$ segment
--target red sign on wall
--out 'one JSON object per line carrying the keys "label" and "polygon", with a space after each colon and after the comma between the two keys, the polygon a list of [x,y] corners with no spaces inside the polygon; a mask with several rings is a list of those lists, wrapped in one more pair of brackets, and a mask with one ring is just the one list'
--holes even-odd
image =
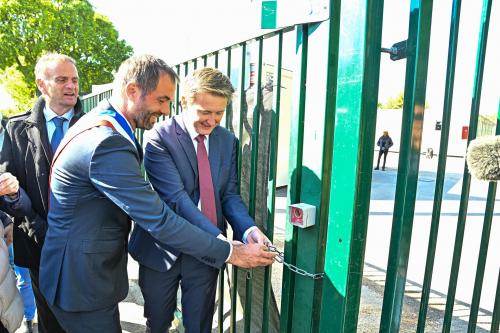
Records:
{"label": "red sign on wall", "polygon": [[463,140],[467,140],[468,139],[468,135],[469,127],[467,126],[463,126],[462,129],[462,138]]}

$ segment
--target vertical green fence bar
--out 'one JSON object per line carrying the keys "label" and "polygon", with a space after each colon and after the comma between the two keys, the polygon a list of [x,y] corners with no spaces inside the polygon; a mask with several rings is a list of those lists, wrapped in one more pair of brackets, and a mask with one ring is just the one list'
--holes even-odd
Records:
{"label": "vertical green fence bar", "polygon": [[[177,116],[180,112],[180,86],[178,81],[176,91],[175,109],[175,113]],[[177,75],[180,76],[180,65],[177,65],[175,66]]]}
{"label": "vertical green fence bar", "polygon": [[493,311],[492,320],[490,332],[494,333],[498,333],[499,332],[500,320],[500,270],[499,270],[497,282],[496,296],[495,299],[494,307]]}
{"label": "vertical green fence bar", "polygon": [[431,222],[431,227],[429,235],[428,247],[420,307],[417,328],[417,333],[423,333],[425,330],[425,326],[429,300],[437,241],[439,229],[445,175],[447,158],[450,123],[452,107],[454,84],[457,49],[460,18],[461,6],[461,0],[454,0],[452,6],[447,66],[444,103],[442,117],[442,124],[438,164]]}
{"label": "vertical green fence bar", "polygon": [[203,59],[203,63],[204,67],[207,67],[208,57],[209,56],[205,55],[201,58]]}
{"label": "vertical green fence bar", "polygon": [[[476,331],[478,313],[482,289],[487,256],[488,252],[491,229],[492,225],[497,188],[497,183],[493,180],[489,185],[485,210],[483,226],[477,266],[473,293],[470,310],[468,329],[468,333],[472,333]],[[500,109],[497,114],[497,120],[495,132],[495,135],[500,135]]]}
{"label": "vertical green fence bar", "polygon": [[239,118],[239,122],[238,137],[240,141],[240,144],[238,158],[238,178],[241,179],[241,167],[242,163],[241,144],[241,140],[243,136],[243,109],[246,105],[245,95],[243,93],[245,90],[246,60],[247,61],[246,57],[247,43],[245,42],[241,44],[242,59],[241,57],[240,80],[240,85]]}
{"label": "vertical green fence bar", "polygon": [[[241,180],[241,170],[242,160],[241,141],[243,133],[243,113],[242,109],[246,102],[244,98],[245,97],[243,93],[245,89],[245,77],[246,55],[246,42],[241,44],[242,58],[241,57],[240,79],[240,90],[239,113],[239,123],[238,136],[239,140],[238,169],[238,179]],[[236,321],[237,313],[236,315],[237,305],[237,291],[238,269],[236,266],[232,266],[232,275],[231,279],[232,283],[231,298],[231,332],[234,333],[236,332]]]}
{"label": "vertical green fence bar", "polygon": [[[471,177],[469,173],[467,164],[465,164],[460,205],[455,238],[455,243],[449,282],[445,312],[442,333],[450,332],[458,277],[461,257],[469,197]],[[468,143],[476,137],[481,95],[484,67],[491,9],[492,0],[484,0],[481,18],[476,63],[471,110],[469,126]]]}
{"label": "vertical green fence bar", "polygon": [[193,65],[193,69],[196,70],[197,68],[197,58],[196,58],[192,60]]}
{"label": "vertical green fence bar", "polygon": [[[261,36],[258,40],[258,65],[256,81],[256,95],[255,104],[253,112],[253,117],[251,139],[251,164],[249,190],[249,212],[250,216],[255,217],[256,201],[257,172],[259,141],[260,116],[262,101],[262,68],[263,46],[263,39]],[[252,269],[247,273],[244,315],[244,333],[251,333],[252,301],[253,288]]]}
{"label": "vertical green fence bar", "polygon": [[[493,311],[491,327],[490,332],[494,333],[498,333],[499,331],[500,317],[500,270],[499,270],[497,282],[497,284],[495,300]],[[497,121],[497,126],[499,122],[500,124],[500,101],[499,103]]]}
{"label": "vertical green fence bar", "polygon": [[411,240],[416,195],[424,113],[430,37],[432,13],[432,0],[412,0],[410,4],[410,16],[408,40],[407,39],[408,55],[407,59],[400,152],[394,210],[384,295],[380,326],[380,332],[399,332]]}
{"label": "vertical green fence bar", "polygon": [[[288,203],[296,203],[300,202],[300,191],[302,184],[302,162],[304,131],[305,100],[306,92],[307,53],[308,47],[308,25],[301,25],[296,27],[297,35],[297,42],[296,49],[298,60],[300,67],[296,74],[297,80],[294,76],[294,101],[292,105],[291,115],[290,144],[289,178],[288,199]],[[284,267],[283,273],[280,332],[292,332],[294,304],[295,274]],[[286,223],[284,252],[284,260],[288,263],[295,264],[297,251],[297,228],[293,227],[288,223]]]}
{"label": "vertical green fence bar", "polygon": [[[472,300],[470,310],[468,329],[468,333],[472,333],[476,331],[477,319],[482,288],[488,249],[494,210],[495,200],[497,189],[497,182],[490,182],[488,192],[481,239],[479,256],[477,266]],[[500,127],[498,124],[496,134],[500,134],[499,131]]]}
{"label": "vertical green fence bar", "polygon": [[324,213],[319,214],[329,220],[328,225],[322,223],[322,228],[327,228],[326,253],[324,265],[325,275],[322,292],[320,322],[318,326],[320,332],[356,332],[362,281],[363,263],[369,208],[373,159],[373,140],[375,132],[380,65],[380,56],[383,10],[383,1],[358,0],[334,4],[331,8],[329,54],[338,54],[338,58],[332,55],[328,67],[328,90],[325,119],[325,150],[330,149],[333,154],[333,160],[325,151],[324,158],[323,174],[331,173],[331,183],[323,182],[329,187],[325,192],[330,193],[330,197],[325,196],[324,200],[329,200],[329,211],[322,205]]}
{"label": "vertical green fence bar", "polygon": [[[268,184],[267,209],[266,235],[271,242],[273,242],[274,228],[275,200],[276,181],[277,171],[278,142],[279,132],[280,107],[281,97],[281,84],[282,80],[281,76],[282,66],[283,42],[283,31],[278,32],[278,47],[277,60],[274,77],[276,81],[275,90],[275,98],[273,102],[273,107],[271,123],[270,154]],[[262,318],[262,333],[268,333],[269,329],[269,312],[271,289],[271,279],[272,267],[270,266],[265,268],[264,281],[263,313]]]}
{"label": "vertical green fence bar", "polygon": [[[364,60],[363,72],[359,72],[363,82],[344,87],[355,93],[361,101],[361,106],[346,100],[353,112],[349,118],[346,114],[339,115],[338,111],[341,104],[337,102],[338,123],[334,131],[340,140],[335,140],[334,154],[343,155],[341,150],[336,147],[344,137],[353,137],[357,134],[353,131],[351,136],[349,132],[342,133],[349,126],[342,126],[340,119],[344,117],[345,124],[359,122],[358,139],[358,158],[344,159],[340,161],[339,169],[334,168],[332,174],[340,176],[354,166],[357,170],[357,174],[351,173],[350,185],[354,193],[353,204],[344,211],[344,217],[352,219],[352,231],[349,236],[348,225],[344,232],[344,237],[351,237],[350,244],[348,276],[336,276],[336,280],[346,281],[345,313],[343,323],[343,332],[356,332],[361,294],[365,252],[370,204],[374,148],[373,150],[376,124],[379,84],[382,30],[384,1],[376,0],[364,1],[359,5],[366,6],[365,18],[361,17],[360,20],[366,20],[364,31],[358,31],[360,35],[364,33],[364,48],[360,48],[358,52],[363,52]],[[342,236],[342,232],[331,238],[329,232],[328,236],[332,244],[339,247],[338,240]],[[341,217],[331,210],[330,215],[331,219]],[[339,85],[337,95],[341,96],[343,87]],[[343,207],[342,201],[339,201],[339,209]],[[345,155],[348,155],[349,147],[346,147]],[[338,256],[341,261],[347,257]],[[331,271],[335,271],[334,266],[330,266]],[[334,256],[338,255],[335,251],[331,251]],[[333,231],[338,231],[333,227]]]}
{"label": "vertical green fence bar", "polygon": [[[225,282],[224,284],[225,278],[225,268],[220,269],[219,276],[219,283],[218,290],[219,294],[218,301],[218,329],[219,333],[224,333],[224,298]],[[219,58],[219,50],[214,53],[215,60],[214,58],[214,67],[217,68],[219,67],[218,56]],[[227,118],[227,113],[230,112],[230,104],[231,106],[233,101],[229,100],[229,104],[226,108],[226,120]],[[230,62],[228,59],[228,67],[230,67]],[[230,77],[230,75],[227,76]],[[206,67],[206,62],[205,65]]]}
{"label": "vertical green fence bar", "polygon": [[[226,109],[225,129],[226,127],[229,131],[232,127],[233,111],[233,101],[230,101]],[[227,75],[230,79],[231,77],[231,52],[232,48],[227,48],[226,52],[227,52]],[[217,63],[218,58],[216,58],[216,62],[218,67],[218,61]]]}

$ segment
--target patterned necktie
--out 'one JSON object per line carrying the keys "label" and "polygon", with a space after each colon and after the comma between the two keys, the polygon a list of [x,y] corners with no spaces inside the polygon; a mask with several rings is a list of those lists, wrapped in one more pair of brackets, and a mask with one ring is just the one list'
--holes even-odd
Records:
{"label": "patterned necktie", "polygon": [[52,121],[56,127],[51,139],[51,144],[52,152],[55,153],[64,135],[63,126],[63,122],[67,120],[63,117],[56,117],[52,119]]}
{"label": "patterned necktie", "polygon": [[204,141],[205,137],[204,135],[199,135],[195,138],[198,142],[197,151],[197,159],[198,165],[199,183],[200,193],[201,209],[202,213],[217,227],[217,219],[215,203],[214,191],[210,166],[207,152]]}

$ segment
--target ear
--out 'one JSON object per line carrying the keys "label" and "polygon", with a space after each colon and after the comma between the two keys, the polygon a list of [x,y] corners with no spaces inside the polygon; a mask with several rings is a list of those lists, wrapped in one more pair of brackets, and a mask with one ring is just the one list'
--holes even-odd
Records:
{"label": "ear", "polygon": [[41,93],[45,95],[46,94],[46,90],[45,81],[42,79],[36,79],[36,84],[38,89]]}
{"label": "ear", "polygon": [[139,97],[140,97],[141,92],[137,85],[134,83],[128,83],[125,90],[126,94],[128,99],[136,101],[135,100]]}
{"label": "ear", "polygon": [[187,110],[187,108],[188,102],[186,97],[185,96],[181,96],[181,101],[180,101],[182,108],[182,110]]}

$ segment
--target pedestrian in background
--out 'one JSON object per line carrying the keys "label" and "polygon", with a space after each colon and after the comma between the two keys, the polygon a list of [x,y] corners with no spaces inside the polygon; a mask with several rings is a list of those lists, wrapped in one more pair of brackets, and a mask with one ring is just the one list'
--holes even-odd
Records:
{"label": "pedestrian in background", "polygon": [[393,142],[387,131],[384,131],[382,136],[378,139],[377,144],[378,147],[379,145],[379,153],[377,163],[377,167],[376,165],[375,170],[379,170],[380,160],[382,155],[384,156],[382,168],[382,171],[385,171],[386,160],[389,149],[393,146]]}

